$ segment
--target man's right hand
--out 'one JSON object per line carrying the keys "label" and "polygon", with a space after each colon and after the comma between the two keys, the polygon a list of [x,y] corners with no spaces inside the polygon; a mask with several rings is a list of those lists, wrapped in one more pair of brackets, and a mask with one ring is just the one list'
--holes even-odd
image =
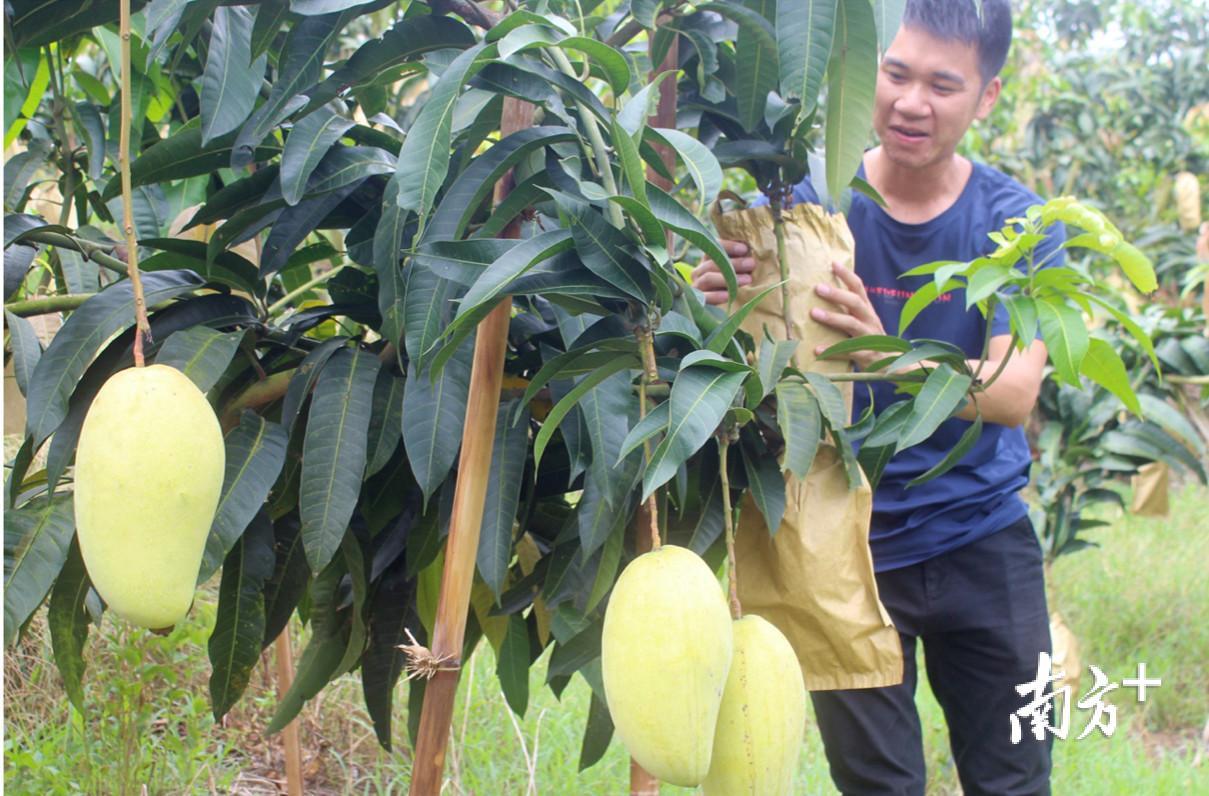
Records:
{"label": "man's right hand", "polygon": [[[707,257],[692,272],[692,285],[704,293],[707,303],[717,305],[727,304],[729,297],[725,280],[717,265]],[[721,240],[722,246],[731,260],[740,287],[751,284],[756,264],[754,257],[750,256],[750,248],[744,243],[739,241]]]}

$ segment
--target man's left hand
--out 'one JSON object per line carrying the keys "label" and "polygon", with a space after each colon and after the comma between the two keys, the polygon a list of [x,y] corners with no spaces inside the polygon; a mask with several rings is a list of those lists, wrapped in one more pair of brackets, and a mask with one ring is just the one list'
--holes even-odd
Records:
{"label": "man's left hand", "polygon": [[[811,317],[818,322],[842,332],[851,337],[886,334],[881,321],[871,303],[862,280],[855,272],[837,263],[832,263],[832,270],[841,283],[840,287],[824,284],[816,285],[816,294],[836,306],[839,311],[830,311],[819,308],[812,309]],[[848,355],[858,366],[863,368],[886,355],[867,350],[854,352]],[[814,352],[820,355],[828,346],[819,345]]]}

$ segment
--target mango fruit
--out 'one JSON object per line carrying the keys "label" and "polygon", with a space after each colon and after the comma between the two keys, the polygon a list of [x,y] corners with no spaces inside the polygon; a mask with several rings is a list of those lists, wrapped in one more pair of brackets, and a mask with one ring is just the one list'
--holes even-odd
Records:
{"label": "mango fruit", "polygon": [[191,606],[204,548],[215,515],[223,483],[225,463],[224,441],[219,423],[204,394],[181,371],[163,364],[123,370],[110,378],[96,395],[83,423],[76,456],[74,508],[80,549],[91,581],[110,609],[134,624],[154,629],[170,627],[183,618]]}
{"label": "mango fruit", "polygon": [[698,786],[709,770],[715,726],[732,655],[732,621],[717,578],[700,557],[685,548],[667,545],[638,557],[626,567],[614,587],[605,615],[602,637],[602,672],[607,704],[617,733],[633,758],[657,779],[685,787]]}
{"label": "mango fruit", "polygon": [[797,658],[789,642],[775,626],[757,615],[747,615],[733,623],[734,650],[717,724],[710,769],[702,784],[705,796],[783,796],[794,793],[793,783],[802,742],[806,715],[806,690]]}

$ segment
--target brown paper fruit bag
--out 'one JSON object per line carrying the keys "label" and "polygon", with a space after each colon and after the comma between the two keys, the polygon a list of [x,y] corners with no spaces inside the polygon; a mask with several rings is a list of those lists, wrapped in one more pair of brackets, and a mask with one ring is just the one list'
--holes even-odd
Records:
{"label": "brown paper fruit bag", "polygon": [[[786,471],[786,509],[781,527],[771,536],[750,495],[744,501],[735,540],[740,599],[745,612],[757,614],[775,624],[794,646],[808,690],[824,690],[885,686],[902,682],[903,663],[900,638],[879,599],[868,540],[872,502],[869,484],[850,490],[843,464],[834,447],[823,441],[809,475],[801,482]],[[795,356],[796,367],[827,373],[847,371],[847,361],[816,360],[813,349],[845,339],[843,335],[810,319],[810,310],[816,306],[829,306],[814,293],[820,282],[837,284],[830,268],[834,261],[852,268],[854,243],[844,218],[814,205],[798,204],[783,213],[790,279],[788,285],[790,335],[801,342]],[[781,281],[771,210],[763,206],[721,214],[715,205],[714,221],[720,237],[747,242],[757,263],[752,283],[740,289],[734,306],[742,306],[762,290]],[[741,326],[759,342],[767,330],[774,339],[786,339],[781,290],[771,292]],[[851,411],[851,385],[844,385],[844,396]]]}
{"label": "brown paper fruit bag", "polygon": [[1139,468],[1137,473],[1131,477],[1131,484],[1134,492],[1130,510],[1134,514],[1140,516],[1167,516],[1169,512],[1169,498],[1170,468],[1165,462],[1149,462]]}

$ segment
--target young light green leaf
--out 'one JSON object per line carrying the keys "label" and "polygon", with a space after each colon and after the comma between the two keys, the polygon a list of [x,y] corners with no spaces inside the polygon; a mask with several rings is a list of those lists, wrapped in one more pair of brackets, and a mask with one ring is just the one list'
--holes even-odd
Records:
{"label": "young light green leaf", "polygon": [[963,401],[972,383],[972,377],[958,372],[943,363],[929,374],[913,404],[911,413],[902,428],[896,446],[896,451],[900,451],[924,441],[946,420],[950,418]]}
{"label": "young light green leaf", "polygon": [[1142,407],[1130,381],[1129,375],[1118,353],[1110,343],[1098,337],[1093,337],[1088,340],[1088,348],[1079,368],[1080,373],[1116,395],[1129,410],[1136,415],[1142,415]]}
{"label": "young light green leaf", "polygon": [[1079,372],[1089,346],[1089,337],[1086,324],[1080,312],[1060,300],[1038,299],[1036,304],[1042,336],[1048,350],[1049,358],[1060,378],[1067,383],[1075,386],[1079,385]]}

